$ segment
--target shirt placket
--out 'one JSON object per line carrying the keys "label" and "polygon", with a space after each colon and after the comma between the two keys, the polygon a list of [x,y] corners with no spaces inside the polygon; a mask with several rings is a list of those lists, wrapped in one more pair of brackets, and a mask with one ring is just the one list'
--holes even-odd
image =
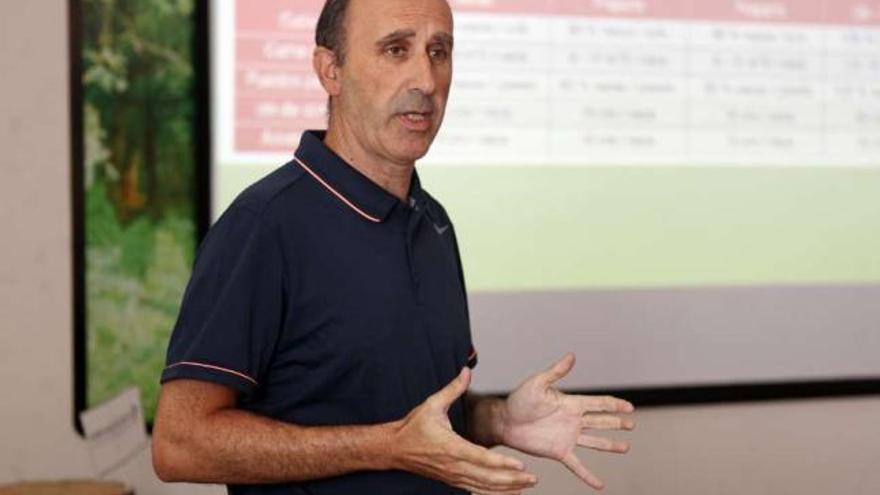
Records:
{"label": "shirt placket", "polygon": [[420,281],[415,255],[415,243],[420,223],[424,214],[424,208],[414,199],[410,201],[410,206],[407,210],[408,216],[405,237],[406,251],[409,271],[414,299],[419,306],[422,302],[421,300]]}

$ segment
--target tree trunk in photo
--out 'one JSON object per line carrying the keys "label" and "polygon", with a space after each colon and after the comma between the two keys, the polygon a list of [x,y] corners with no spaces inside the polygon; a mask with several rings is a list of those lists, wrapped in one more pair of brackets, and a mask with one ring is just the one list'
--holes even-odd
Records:
{"label": "tree trunk in photo", "polygon": [[157,220],[160,215],[161,205],[158,188],[157,165],[157,156],[156,127],[159,123],[156,114],[155,102],[152,101],[152,98],[148,97],[144,106],[143,138],[144,170],[146,177],[146,196],[145,194],[146,205],[152,217]]}

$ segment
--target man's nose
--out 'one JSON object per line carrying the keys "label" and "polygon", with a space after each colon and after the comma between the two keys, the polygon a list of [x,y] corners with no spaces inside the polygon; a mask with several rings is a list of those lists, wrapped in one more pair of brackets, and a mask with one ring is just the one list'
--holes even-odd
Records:
{"label": "man's nose", "polygon": [[415,57],[413,70],[412,85],[411,89],[417,89],[427,95],[433,94],[437,86],[436,79],[435,66],[428,53],[425,53],[418,57]]}

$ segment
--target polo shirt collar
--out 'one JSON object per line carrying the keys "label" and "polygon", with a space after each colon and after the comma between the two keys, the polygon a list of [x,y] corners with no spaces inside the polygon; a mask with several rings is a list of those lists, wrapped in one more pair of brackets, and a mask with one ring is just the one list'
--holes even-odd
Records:
{"label": "polo shirt collar", "polygon": [[[344,203],[356,213],[366,219],[375,223],[379,223],[385,220],[399,201],[396,197],[358,171],[323,143],[326,131],[309,130],[304,132],[295,155],[295,162],[318,181],[328,192]],[[418,201],[422,196],[420,182],[414,170],[410,190],[410,196]]]}
{"label": "polo shirt collar", "polygon": [[420,180],[416,170],[413,170],[409,192],[409,206],[415,208],[416,206],[421,207],[426,203],[425,196],[421,187]]}

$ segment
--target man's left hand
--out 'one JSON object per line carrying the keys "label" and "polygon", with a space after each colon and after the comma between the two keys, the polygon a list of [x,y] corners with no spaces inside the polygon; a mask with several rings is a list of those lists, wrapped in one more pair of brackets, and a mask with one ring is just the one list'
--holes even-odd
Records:
{"label": "man's left hand", "polygon": [[595,489],[601,489],[605,484],[582,463],[575,453],[575,447],[580,446],[606,452],[625,453],[629,451],[629,443],[591,435],[586,432],[593,430],[631,430],[634,426],[634,421],[610,413],[631,413],[635,410],[632,404],[624,400],[610,396],[586,396],[566,395],[552,386],[568,374],[573,367],[575,360],[574,354],[569,353],[551,367],[526,379],[520,386],[509,395],[504,405],[502,424],[502,443],[528,454],[559,460],[578,477]]}

